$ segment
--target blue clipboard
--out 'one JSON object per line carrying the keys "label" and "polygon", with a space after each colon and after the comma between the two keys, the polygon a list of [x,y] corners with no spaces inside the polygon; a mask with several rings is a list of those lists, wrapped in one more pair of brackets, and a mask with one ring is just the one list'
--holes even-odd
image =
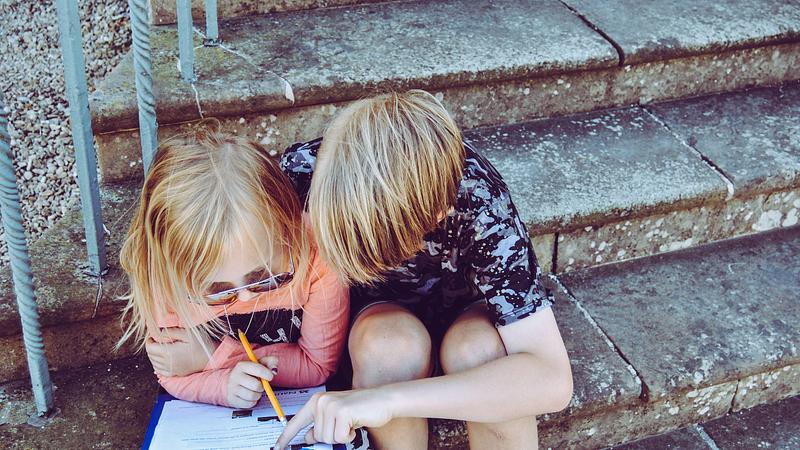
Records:
{"label": "blue clipboard", "polygon": [[[157,399],[152,411],[150,420],[147,429],[144,440],[141,447],[142,450],[149,450],[154,434],[165,404],[169,401],[177,399],[176,398],[160,389]],[[336,444],[332,446],[334,450],[347,450],[344,444]],[[312,447],[302,447],[310,449]]]}

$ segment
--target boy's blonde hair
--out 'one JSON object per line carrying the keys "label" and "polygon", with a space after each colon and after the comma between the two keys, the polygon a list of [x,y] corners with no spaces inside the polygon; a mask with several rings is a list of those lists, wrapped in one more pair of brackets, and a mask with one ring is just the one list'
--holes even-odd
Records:
{"label": "boy's blonde hair", "polygon": [[[225,256],[226,247],[234,242],[251,242],[259,248],[259,257],[269,262],[276,246],[283,246],[287,264],[290,252],[296,265],[291,289],[303,285],[309,266],[309,240],[302,222],[302,209],[292,185],[277,163],[262,146],[246,139],[209,130],[164,142],[158,149],[144,183],[137,209],[120,254],[120,262],[130,281],[130,290],[123,320],[130,314],[130,322],[117,347],[133,337],[140,349],[148,335],[159,335],[158,318],[172,311],[198,338],[200,331],[219,336],[223,329],[205,302],[190,299],[203,299],[206,289]],[[269,242],[255,242],[256,227],[262,227]]]}
{"label": "boy's blonde hair", "polygon": [[325,133],[309,193],[308,207],[319,251],[333,269],[348,283],[371,283],[382,278],[386,270],[398,265],[420,251],[425,233],[433,230],[450,207],[454,205],[464,164],[465,154],[461,132],[441,103],[433,95],[421,90],[412,90],[404,93],[391,93],[359,101],[348,107]]}

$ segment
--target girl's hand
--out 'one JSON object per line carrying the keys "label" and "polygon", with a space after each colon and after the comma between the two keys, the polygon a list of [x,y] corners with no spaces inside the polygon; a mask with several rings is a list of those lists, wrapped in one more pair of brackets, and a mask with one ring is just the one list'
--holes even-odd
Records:
{"label": "girl's hand", "polygon": [[274,356],[266,356],[259,360],[260,364],[247,361],[241,361],[234,367],[229,377],[227,387],[227,398],[229,406],[236,408],[252,408],[265,392],[261,382],[260,377],[270,382],[277,373],[278,358]]}
{"label": "girl's hand", "polygon": [[200,332],[202,340],[200,340],[185,328],[174,327],[164,329],[162,333],[168,337],[168,342],[159,343],[148,337],[145,346],[146,352],[156,373],[165,377],[184,376],[204,370],[209,360],[209,352],[213,354],[219,344],[213,341],[206,333]]}
{"label": "girl's hand", "polygon": [[316,393],[306,404],[289,422],[274,447],[275,450],[281,450],[288,448],[288,444],[298,432],[308,425],[313,423],[313,427],[306,433],[305,438],[306,443],[310,444],[318,442],[325,443],[346,443],[352,441],[355,437],[355,429],[362,427],[380,427],[388,423],[393,418],[387,399],[381,395],[379,389],[368,389],[351,391]]}

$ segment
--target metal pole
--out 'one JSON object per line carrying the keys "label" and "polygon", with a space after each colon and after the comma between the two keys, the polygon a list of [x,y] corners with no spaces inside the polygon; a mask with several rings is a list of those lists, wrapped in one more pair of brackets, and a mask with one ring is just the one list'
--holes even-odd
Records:
{"label": "metal pole", "polygon": [[149,0],[128,0],[131,15],[132,43],[139,122],[140,137],[142,149],[142,157],[144,173],[147,174],[154,154],[157,147],[157,126],[153,88],[150,37],[150,27],[148,17]]}
{"label": "metal pole", "polygon": [[193,26],[191,6],[191,0],[177,0],[176,8],[177,8],[178,31],[180,68],[181,76],[184,81],[191,82],[195,81],[194,69]]}
{"label": "metal pole", "polygon": [[103,233],[103,227],[100,206],[96,159],[89,110],[87,88],[77,0],[57,0],[56,3],[64,67],[67,98],[69,104],[72,133],[76,155],[76,167],[81,198],[84,225],[90,269],[97,277],[107,270],[106,252]]}
{"label": "metal pole", "polygon": [[10,145],[10,137],[7,130],[8,113],[0,98],[0,212],[8,246],[14,288],[22,325],[23,336],[34,397],[38,414],[43,416],[52,410],[54,405],[53,389],[49,374],[34,292],[30,262],[20,209],[19,197]]}
{"label": "metal pole", "polygon": [[206,35],[205,44],[213,46],[219,44],[218,16],[217,5],[217,0],[205,0]]}

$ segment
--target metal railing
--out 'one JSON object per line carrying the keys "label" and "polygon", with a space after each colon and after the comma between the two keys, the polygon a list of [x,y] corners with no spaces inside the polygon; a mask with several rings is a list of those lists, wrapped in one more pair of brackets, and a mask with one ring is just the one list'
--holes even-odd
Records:
{"label": "metal railing", "polygon": [[[107,265],[96,158],[88,99],[87,84],[77,0],[56,0],[67,98],[69,105],[71,128],[76,154],[76,168],[80,193],[90,272],[99,278],[107,272]],[[23,336],[34,398],[38,415],[45,416],[54,409],[53,388],[49,375],[34,291],[29,254],[24,230],[8,129],[8,112],[0,98],[0,211],[8,245],[15,293],[22,324]],[[157,145],[157,127],[152,75],[149,14],[149,0],[128,0],[131,20],[132,44],[143,167],[145,174],[149,168]],[[181,79],[192,83],[196,79],[194,69],[193,26],[190,0],[176,0],[178,12],[179,50]],[[219,38],[216,0],[205,0],[206,16],[206,32],[204,45],[219,45]]]}

